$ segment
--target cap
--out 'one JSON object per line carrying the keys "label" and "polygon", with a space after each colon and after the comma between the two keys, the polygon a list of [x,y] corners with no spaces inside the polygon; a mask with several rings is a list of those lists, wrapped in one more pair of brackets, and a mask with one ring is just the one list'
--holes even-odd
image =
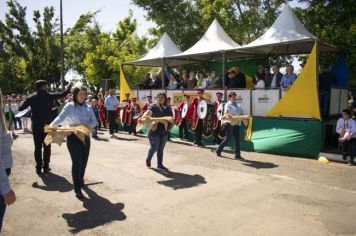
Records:
{"label": "cap", "polygon": [[217,92],[216,95],[223,95],[223,93],[221,92]]}
{"label": "cap", "polygon": [[130,93],[125,93],[125,95],[130,95]]}
{"label": "cap", "polygon": [[167,99],[171,99],[171,97],[167,97]]}
{"label": "cap", "polygon": [[149,95],[145,97],[149,98],[153,98],[152,97],[151,95]]}
{"label": "cap", "polygon": [[190,98],[190,95],[186,94],[185,94],[182,96],[189,98]]}
{"label": "cap", "polygon": [[231,72],[229,73],[234,72],[236,71],[236,67],[233,67],[229,69],[228,72]]}
{"label": "cap", "polygon": [[204,93],[204,89],[200,88],[197,89],[198,94],[200,92]]}
{"label": "cap", "polygon": [[138,98],[132,97],[131,100],[136,101],[137,99]]}

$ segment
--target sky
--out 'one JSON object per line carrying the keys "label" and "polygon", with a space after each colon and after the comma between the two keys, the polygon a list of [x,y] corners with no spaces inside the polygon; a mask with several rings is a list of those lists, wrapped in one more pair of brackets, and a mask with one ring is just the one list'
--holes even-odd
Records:
{"label": "sky", "polygon": [[[65,29],[73,26],[81,14],[89,12],[95,12],[101,9],[96,18],[104,31],[113,31],[116,27],[117,23],[129,15],[129,9],[132,9],[134,17],[137,19],[137,29],[140,36],[147,34],[148,28],[154,27],[154,22],[148,21],[144,18],[145,12],[131,3],[131,0],[62,0],[63,8],[63,24]],[[42,13],[44,6],[53,6],[55,9],[55,15],[59,20],[60,4],[60,0],[17,0],[21,5],[27,7],[27,20],[31,27],[32,18],[34,10],[41,10]],[[5,14],[7,10],[6,0],[0,0],[0,18],[2,21],[5,17]]]}
{"label": "sky", "polygon": [[[137,7],[131,3],[131,0],[62,0],[63,6],[63,18],[64,30],[73,26],[81,14],[92,12],[100,11],[97,15],[96,19],[99,23],[104,31],[112,31],[116,29],[116,24],[129,15],[129,9],[133,10],[133,16],[137,21],[137,33],[141,36],[145,35],[148,36],[148,29],[156,25],[152,22],[147,20],[144,16],[147,13],[142,9]],[[26,17],[31,28],[33,26],[33,22],[32,18],[34,10],[40,10],[42,13],[44,6],[53,6],[55,9],[55,17],[59,18],[60,0],[17,0],[21,5],[27,7],[27,13]],[[7,9],[6,0],[0,0],[0,20],[4,20]],[[291,7],[300,6],[298,0],[294,0],[289,3]],[[297,72],[299,69],[299,63],[295,60],[293,64]]]}

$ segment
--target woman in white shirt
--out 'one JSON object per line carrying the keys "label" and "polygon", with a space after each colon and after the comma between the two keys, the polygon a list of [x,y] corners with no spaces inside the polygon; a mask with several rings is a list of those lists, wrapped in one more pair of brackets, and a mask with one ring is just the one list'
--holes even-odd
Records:
{"label": "woman in white shirt", "polygon": [[[73,92],[73,101],[66,104],[63,108],[61,112],[56,118],[50,125],[56,127],[61,124],[65,121],[70,126],[84,125],[92,128],[96,127],[98,123],[94,113],[92,107],[88,105],[85,101],[87,96],[87,89],[84,87],[76,87]],[[90,137],[86,136],[84,143],[74,134],[72,134],[67,137],[67,147],[69,151],[72,161],[72,175],[75,194],[78,199],[83,199],[84,197],[80,189],[84,186],[84,176],[87,163],[89,155],[90,147]]]}
{"label": "woman in white shirt", "polygon": [[265,88],[265,83],[263,79],[263,76],[260,74],[256,74],[255,77],[256,83],[255,88]]}

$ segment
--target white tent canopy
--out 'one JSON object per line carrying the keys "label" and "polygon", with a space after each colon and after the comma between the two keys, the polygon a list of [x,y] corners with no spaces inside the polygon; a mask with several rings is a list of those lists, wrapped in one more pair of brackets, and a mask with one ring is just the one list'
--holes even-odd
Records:
{"label": "white tent canopy", "polygon": [[204,34],[199,41],[190,48],[183,52],[179,54],[173,56],[170,58],[180,59],[184,59],[182,58],[193,60],[197,60],[199,61],[204,60],[208,60],[221,59],[222,55],[222,52],[240,47],[241,46],[230,38],[230,37],[224,30],[217,20],[215,19]]}
{"label": "white tent canopy", "polygon": [[162,64],[174,66],[179,65],[192,63],[193,62],[189,62],[180,60],[178,61],[170,59],[165,59],[170,56],[181,53],[182,52],[175,44],[168,35],[169,34],[165,33],[163,35],[155,47],[150,50],[144,57],[138,60],[130,62],[124,63],[130,65],[152,66],[157,66],[159,67],[164,65]]}
{"label": "white tent canopy", "polygon": [[338,48],[321,40],[320,40],[308,31],[297,17],[291,8],[287,5],[286,5],[279,16],[271,27],[260,37],[254,41],[242,47],[236,49],[240,52],[246,52],[264,55],[269,55],[273,54],[277,55],[290,54],[299,54],[310,53],[316,40],[319,42],[319,51],[324,52],[337,52]]}

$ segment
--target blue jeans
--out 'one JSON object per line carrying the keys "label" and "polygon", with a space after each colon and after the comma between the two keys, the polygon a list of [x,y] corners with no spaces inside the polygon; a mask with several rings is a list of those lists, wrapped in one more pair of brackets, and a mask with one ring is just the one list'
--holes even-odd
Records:
{"label": "blue jeans", "polygon": [[150,145],[150,148],[147,155],[146,160],[151,161],[152,158],[155,152],[157,152],[157,166],[158,168],[163,166],[163,153],[164,147],[168,138],[168,133],[163,134],[159,134],[152,132],[148,132],[148,137]]}
{"label": "blue jeans", "polygon": [[85,138],[85,142],[83,143],[78,137],[73,134],[72,134],[67,137],[67,147],[69,151],[72,161],[72,176],[74,187],[75,192],[79,191],[81,188],[81,183],[83,182],[85,171],[87,164],[89,155],[90,147],[90,138],[88,137]]}
{"label": "blue jeans", "polygon": [[235,157],[240,157],[240,126],[236,125],[235,126],[231,126],[231,124],[227,123],[225,123],[222,128],[225,132],[225,137],[223,141],[221,142],[216,151],[217,154],[221,154],[221,153],[225,146],[232,138],[234,138],[235,144]]}

